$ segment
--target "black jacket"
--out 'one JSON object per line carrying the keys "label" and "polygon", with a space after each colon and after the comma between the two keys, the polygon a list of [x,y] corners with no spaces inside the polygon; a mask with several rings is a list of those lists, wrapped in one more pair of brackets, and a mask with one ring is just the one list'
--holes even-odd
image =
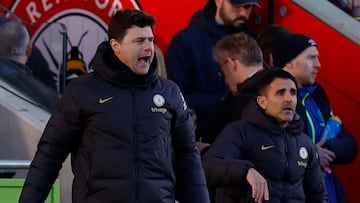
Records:
{"label": "black jacket", "polygon": [[[303,124],[297,115],[288,128],[282,129],[280,125],[273,119],[265,115],[256,104],[256,102],[252,102],[244,113],[242,121],[237,121],[227,125],[207,152],[203,158],[203,164],[206,176],[209,186],[213,186],[232,187],[236,186],[240,187],[245,185],[247,172],[250,167],[255,168],[267,180],[270,196],[269,202],[274,203],[284,202],[291,203],[301,203],[305,202],[312,203],[320,203],[327,202],[327,198],[326,191],[321,170],[319,166],[319,162],[315,147],[307,135],[301,131]],[[223,203],[238,202],[241,198],[241,191],[235,192],[224,192],[222,196],[216,195],[217,201]],[[250,191],[247,197],[249,202],[254,202],[251,198]]]}
{"label": "black jacket", "polygon": [[230,92],[226,95],[212,112],[210,116],[206,120],[206,124],[201,130],[198,130],[202,138],[202,142],[208,143],[212,143],[216,138],[223,128],[228,124],[235,121],[241,120],[242,118],[243,111],[252,100],[256,99],[257,93],[255,86],[259,77],[263,71],[259,71],[249,78],[242,83],[238,84],[237,88],[239,94],[235,96]]}
{"label": "black jacket", "polygon": [[31,103],[44,109],[51,113],[55,110],[56,105],[58,101],[58,97],[57,92],[53,89],[49,87],[44,84],[34,76],[29,67],[16,61],[8,59],[0,59],[0,77],[7,82],[14,88],[28,97],[30,100],[24,97],[24,99]]}
{"label": "black jacket", "polygon": [[73,191],[73,202],[142,203],[174,203],[176,194],[179,201],[192,203],[209,202],[205,179],[202,169],[199,154],[194,145],[194,129],[192,121],[186,108],[186,104],[177,86],[169,80],[159,78],[156,74],[156,61],[153,62],[148,74],[139,76],[135,74],[113,54],[108,42],[104,42],[99,47],[93,63],[94,72],[74,80],[69,85],[61,99],[59,106],[48,123],[39,144],[22,192],[20,202],[43,202],[59,171],[63,162],[70,152],[72,156],[72,169],[74,174]]}

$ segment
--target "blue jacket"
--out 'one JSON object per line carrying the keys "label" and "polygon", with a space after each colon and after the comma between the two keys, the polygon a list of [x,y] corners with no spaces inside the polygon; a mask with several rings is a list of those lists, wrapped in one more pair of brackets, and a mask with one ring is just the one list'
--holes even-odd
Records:
{"label": "blue jacket", "polygon": [[[344,125],[339,134],[336,138],[327,140],[326,147],[335,153],[336,157],[333,164],[348,164],[352,162],[355,158],[357,153],[357,147],[355,139],[346,129]],[[324,90],[321,85],[315,83],[314,87],[316,86],[315,90],[309,95],[314,101],[318,109],[314,109],[320,113],[321,121],[324,125],[328,119],[332,116],[332,110],[327,96]],[[299,99],[297,111],[301,117],[306,123],[304,130],[311,137],[315,136],[314,139],[316,142],[321,139],[321,134],[312,135],[311,131],[308,129],[312,129],[304,107]],[[344,189],[340,181],[336,176],[333,168],[331,175],[333,179],[338,203],[346,203],[346,194]],[[316,121],[320,120],[319,118],[311,118]],[[326,181],[327,185],[331,182]],[[319,122],[315,125],[321,125]],[[331,191],[328,192],[331,193]]]}
{"label": "blue jacket", "polygon": [[165,59],[168,77],[170,79],[177,83],[183,93],[185,98],[188,103],[189,107],[193,108],[197,114],[199,121],[203,118],[207,111],[215,106],[227,92],[227,88],[224,82],[224,78],[219,76],[219,65],[213,58],[213,48],[218,40],[227,35],[237,32],[229,26],[222,26],[217,23],[214,18],[214,14],[209,10],[202,9],[193,15],[189,26],[175,35],[170,43],[165,55]]}
{"label": "blue jacket", "polygon": [[56,111],[51,117],[39,142],[37,151],[28,174],[21,196],[20,203],[44,202],[51,186],[56,178],[64,160],[71,152],[72,160],[72,170],[74,174],[73,189],[73,203],[87,202],[130,203],[174,203],[176,194],[180,202],[199,203],[208,203],[209,199],[199,154],[194,145],[194,126],[179,88],[172,81],[158,77],[156,62],[152,63],[149,73],[145,75],[136,75],[113,54],[108,41],[99,47],[93,63],[94,72],[90,73],[72,81],[67,87]]}

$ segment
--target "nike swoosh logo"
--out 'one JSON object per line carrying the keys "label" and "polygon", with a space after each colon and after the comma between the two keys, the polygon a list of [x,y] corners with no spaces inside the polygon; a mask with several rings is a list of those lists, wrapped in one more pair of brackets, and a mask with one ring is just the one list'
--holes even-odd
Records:
{"label": "nike swoosh logo", "polygon": [[272,148],[276,146],[275,145],[271,145],[267,146],[262,145],[261,148],[261,150],[267,150]]}
{"label": "nike swoosh logo", "polygon": [[114,98],[112,97],[107,97],[109,98],[106,98],[102,99],[104,98],[99,98],[99,104],[103,104],[107,102],[112,99]]}

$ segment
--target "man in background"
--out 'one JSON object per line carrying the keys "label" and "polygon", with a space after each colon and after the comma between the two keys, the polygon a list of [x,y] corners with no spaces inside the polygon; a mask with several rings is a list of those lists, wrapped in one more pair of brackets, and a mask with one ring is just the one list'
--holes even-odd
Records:
{"label": "man in background", "polygon": [[247,34],[243,33],[236,33],[226,36],[218,41],[213,51],[215,59],[220,65],[219,71],[224,78],[225,82],[229,89],[229,91],[215,108],[212,115],[208,117],[209,125],[207,125],[206,132],[202,136],[202,141],[206,143],[212,143],[225,125],[236,120],[240,120],[243,112],[247,105],[256,95],[256,88],[255,90],[256,79],[263,69],[263,56],[260,48],[255,40]]}
{"label": "man in background", "polygon": [[237,203],[241,202],[254,203],[265,202],[269,203],[290,202],[327,203],[326,191],[315,146],[310,139],[302,130],[303,122],[296,113],[297,95],[296,81],[291,74],[280,69],[270,69],[261,74],[256,85],[257,98],[250,102],[244,111],[242,120],[233,122],[226,126],[203,157],[203,165],[207,180],[209,186],[224,187],[223,194],[216,193],[216,203]]}
{"label": "man in background", "polygon": [[193,15],[188,26],[183,30],[177,33],[171,41],[165,55],[165,59],[168,78],[176,82],[179,86],[190,108],[194,109],[197,116],[197,137],[201,137],[203,128],[207,125],[204,119],[208,116],[208,112],[214,108],[228,90],[223,78],[218,76],[219,65],[213,58],[213,48],[218,40],[230,34],[241,32],[247,32],[246,25],[254,6],[259,6],[257,0],[209,0],[205,7],[197,12]]}
{"label": "man in background", "polygon": [[335,175],[333,164],[346,164],[350,163],[355,159],[357,152],[357,147],[355,139],[343,126],[338,134],[334,135],[336,138],[329,139],[323,135],[326,124],[331,117],[335,116],[330,105],[329,99],[321,85],[316,82],[316,78],[321,65],[319,59],[319,51],[317,43],[309,37],[301,34],[295,34],[284,35],[276,40],[272,45],[272,52],[274,65],[290,73],[295,77],[299,90],[299,99],[297,111],[305,122],[304,132],[308,134],[317,148],[321,167],[324,171],[325,181],[330,203],[346,203],[346,195],[343,187]]}
{"label": "man in background", "polygon": [[8,83],[18,91],[25,96],[23,99],[50,112],[50,113],[54,110],[58,100],[58,95],[56,91],[45,85],[35,77],[29,67],[25,65],[31,52],[30,37],[26,27],[17,21],[2,16],[0,22],[1,22],[0,29],[0,78],[1,78]]}

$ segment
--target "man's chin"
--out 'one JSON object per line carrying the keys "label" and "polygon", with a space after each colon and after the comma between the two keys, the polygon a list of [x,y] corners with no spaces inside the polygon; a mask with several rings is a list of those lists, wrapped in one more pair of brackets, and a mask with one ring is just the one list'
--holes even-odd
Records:
{"label": "man's chin", "polygon": [[243,30],[245,28],[245,24],[243,23],[234,23],[233,26],[235,30]]}
{"label": "man's chin", "polygon": [[134,72],[138,75],[144,75],[148,73],[149,69],[149,67],[144,68],[146,67],[139,67],[133,70],[133,72]]}

